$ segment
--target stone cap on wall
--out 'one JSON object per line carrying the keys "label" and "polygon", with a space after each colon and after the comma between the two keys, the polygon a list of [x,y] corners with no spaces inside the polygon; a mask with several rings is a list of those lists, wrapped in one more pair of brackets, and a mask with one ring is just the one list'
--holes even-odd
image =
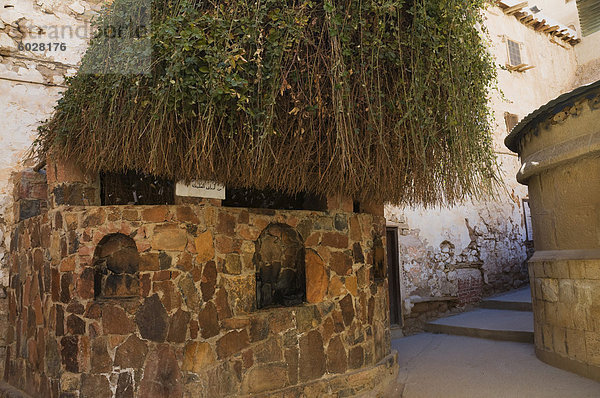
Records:
{"label": "stone cap on wall", "polygon": [[[547,103],[523,118],[511,131],[504,141],[505,145],[512,151],[520,154],[522,150],[521,142],[525,135],[531,133],[538,134],[538,128],[541,123],[545,121],[553,118],[562,112],[565,108],[573,106],[579,99],[590,98],[600,94],[600,80],[577,88],[567,93],[561,95]],[[570,115],[562,115],[560,120],[562,120]]]}

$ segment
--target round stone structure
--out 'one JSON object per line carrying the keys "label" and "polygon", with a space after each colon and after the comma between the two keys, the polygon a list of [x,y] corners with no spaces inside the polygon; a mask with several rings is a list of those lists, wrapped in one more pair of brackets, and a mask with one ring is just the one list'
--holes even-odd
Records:
{"label": "round stone structure", "polygon": [[519,182],[528,186],[534,238],[535,253],[529,261],[529,269],[533,301],[536,355],[544,362],[600,381],[600,80],[562,95],[525,117],[512,131],[505,141],[508,148],[519,154],[522,164],[517,176]]}

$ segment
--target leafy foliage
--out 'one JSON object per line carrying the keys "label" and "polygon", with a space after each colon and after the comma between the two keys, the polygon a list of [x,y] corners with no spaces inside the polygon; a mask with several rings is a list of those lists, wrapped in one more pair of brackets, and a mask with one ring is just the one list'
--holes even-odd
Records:
{"label": "leafy foliage", "polygon": [[[144,38],[150,40],[152,53],[151,73],[129,74],[116,73],[113,66],[132,62],[131,45],[116,54],[101,36],[93,40],[78,75],[73,77],[51,120],[42,127],[37,145],[38,154],[73,158],[93,171],[118,171],[133,169],[173,179],[212,179],[236,187],[270,188],[292,194],[302,191],[323,195],[342,194],[361,200],[377,202],[438,204],[492,191],[498,173],[492,149],[488,93],[495,78],[495,69],[480,32],[484,0],[224,0],[169,0],[153,3],[151,27]],[[98,22],[100,27],[123,17],[144,0],[117,0]],[[113,69],[101,70],[109,59]]]}

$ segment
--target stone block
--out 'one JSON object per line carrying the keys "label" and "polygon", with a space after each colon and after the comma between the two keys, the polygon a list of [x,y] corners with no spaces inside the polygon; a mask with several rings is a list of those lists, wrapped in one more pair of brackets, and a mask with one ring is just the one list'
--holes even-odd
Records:
{"label": "stone block", "polygon": [[329,281],[323,260],[320,257],[317,253],[311,250],[307,250],[305,254],[306,287],[306,298],[309,303],[320,303],[324,298],[328,288]]}
{"label": "stone block", "polygon": [[254,366],[244,377],[242,388],[242,392],[245,394],[257,394],[280,389],[286,386],[288,381],[287,374],[287,367],[283,364],[277,364],[270,364]]}
{"label": "stone block", "polygon": [[165,224],[163,225],[159,225],[154,228],[152,240],[152,247],[154,250],[177,251],[183,251],[187,244],[187,234],[185,230],[176,225],[170,224]]}
{"label": "stone block", "polygon": [[339,335],[331,339],[328,345],[327,352],[327,371],[330,373],[345,373],[347,369],[348,365],[348,361],[345,348]]}
{"label": "stone block", "polygon": [[542,281],[541,289],[542,287],[542,296],[545,301],[552,302],[557,302],[559,297],[559,293],[558,280],[554,279],[545,278]]}
{"label": "stone block", "polygon": [[242,330],[240,331],[232,331],[228,333],[222,337],[217,341],[217,353],[219,359],[223,359],[240,352],[249,345],[249,338],[246,330]]}
{"label": "stone block", "polygon": [[304,382],[314,380],[321,377],[326,372],[326,361],[321,333],[315,330],[314,330],[309,332],[300,338],[299,343],[300,352],[299,359],[299,381]]}
{"label": "stone block", "polygon": [[585,332],[585,343],[587,354],[587,363],[596,366],[600,366],[600,334],[596,332]]}
{"label": "stone block", "polygon": [[154,294],[152,297],[146,298],[138,310],[135,317],[135,321],[142,337],[157,342],[163,342],[166,338],[168,326],[167,322],[168,318],[167,313],[157,294]]}
{"label": "stone block", "polygon": [[115,305],[107,305],[102,308],[102,323],[104,334],[118,334],[123,335],[131,333],[134,331],[134,324],[133,322],[122,308]]}
{"label": "stone block", "polygon": [[555,325],[552,329],[553,351],[562,356],[567,356],[566,335],[566,329]]}
{"label": "stone block", "polygon": [[202,263],[213,260],[215,252],[214,247],[213,237],[211,231],[207,231],[200,234],[195,240],[195,245],[197,256],[196,258],[197,262]]}
{"label": "stone block", "polygon": [[130,368],[137,369],[142,369],[148,350],[146,342],[140,339],[134,334],[133,334],[117,347],[115,354],[114,365],[124,369]]}
{"label": "stone block", "polygon": [[187,344],[184,351],[182,370],[192,372],[197,374],[206,368],[214,364],[216,361],[215,355],[209,343],[193,341]]}
{"label": "stone block", "polygon": [[587,361],[585,332],[580,330],[570,329],[566,329],[566,337],[567,355],[570,357],[582,362],[586,362]]}
{"label": "stone block", "polygon": [[102,375],[97,375],[83,374],[81,378],[81,389],[80,393],[82,397],[107,398],[112,398],[112,393],[110,387],[109,381],[106,376]]}
{"label": "stone block", "polygon": [[218,318],[218,314],[216,306],[211,302],[207,302],[204,306],[198,313],[198,321],[200,328],[202,337],[206,339],[218,335],[220,331]]}

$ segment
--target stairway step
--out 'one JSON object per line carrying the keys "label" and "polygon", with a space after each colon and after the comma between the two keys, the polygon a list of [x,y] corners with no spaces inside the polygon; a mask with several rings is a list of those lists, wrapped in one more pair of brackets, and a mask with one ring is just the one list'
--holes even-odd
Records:
{"label": "stairway step", "polygon": [[475,310],[429,322],[425,326],[425,331],[436,333],[440,333],[507,341],[533,343],[533,313],[524,311],[501,310],[491,309],[477,309]]}
{"label": "stairway step", "polygon": [[529,286],[501,294],[482,300],[480,304],[481,308],[502,310],[523,311],[532,311],[531,294]]}

